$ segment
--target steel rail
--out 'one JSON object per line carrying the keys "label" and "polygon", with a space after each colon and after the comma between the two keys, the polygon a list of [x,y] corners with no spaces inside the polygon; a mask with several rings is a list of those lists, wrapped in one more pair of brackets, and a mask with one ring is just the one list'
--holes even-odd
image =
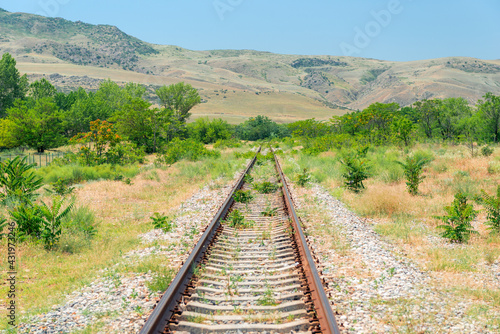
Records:
{"label": "steel rail", "polygon": [[333,334],[341,334],[327,296],[324,289],[318,272],[315,265],[314,260],[310,251],[302,228],[298,217],[295,211],[291,195],[288,189],[288,185],[276,154],[272,151],[274,156],[276,167],[281,179],[283,194],[287,208],[291,217],[293,227],[295,231],[294,238],[297,244],[299,252],[301,256],[303,268],[310,291],[311,296],[320,326],[320,330],[324,333]]}
{"label": "steel rail", "polygon": [[150,334],[163,333],[170,319],[174,313],[182,295],[188,286],[192,278],[194,270],[203,257],[213,238],[220,225],[220,221],[224,218],[234,201],[233,196],[236,190],[240,189],[244,182],[244,178],[248,173],[255,163],[257,156],[261,149],[260,147],[255,156],[248,165],[245,171],[238,180],[231,192],[209,225],[184,264],[158,303],[139,333],[142,334]]}

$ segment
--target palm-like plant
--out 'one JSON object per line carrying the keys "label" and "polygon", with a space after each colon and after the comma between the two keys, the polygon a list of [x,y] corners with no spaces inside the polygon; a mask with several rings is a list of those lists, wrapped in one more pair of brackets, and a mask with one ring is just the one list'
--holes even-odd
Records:
{"label": "palm-like plant", "polygon": [[491,196],[487,194],[483,189],[481,192],[481,199],[480,201],[484,206],[487,212],[487,220],[486,224],[489,225],[488,230],[495,233],[500,233],[500,186],[498,186],[496,196]]}
{"label": "palm-like plant", "polygon": [[443,221],[446,224],[437,227],[445,230],[441,235],[451,241],[460,243],[467,242],[471,235],[472,234],[478,234],[478,232],[473,229],[471,222],[477,216],[478,212],[473,209],[473,205],[467,203],[467,197],[461,193],[457,193],[451,206],[446,206],[444,209],[448,214],[444,216],[440,216],[434,217]]}
{"label": "palm-like plant", "polygon": [[0,200],[3,201],[10,198],[25,203],[29,202],[35,198],[35,192],[42,187],[43,181],[40,177],[36,176],[31,169],[36,166],[33,164],[26,163],[26,156],[22,160],[19,156],[14,158],[0,163],[0,186],[3,190],[0,194]]}
{"label": "palm-like plant", "polygon": [[61,234],[61,223],[63,218],[68,215],[74,206],[74,202],[72,200],[63,210],[62,208],[65,201],[65,197],[55,197],[52,202],[51,206],[48,206],[44,201],[40,207],[41,216],[43,220],[43,228],[41,236],[44,243],[46,249],[52,249],[59,239]]}

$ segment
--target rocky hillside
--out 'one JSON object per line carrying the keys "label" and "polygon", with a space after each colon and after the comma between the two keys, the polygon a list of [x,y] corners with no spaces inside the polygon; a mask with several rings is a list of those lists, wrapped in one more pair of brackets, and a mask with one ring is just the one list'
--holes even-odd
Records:
{"label": "rocky hillside", "polygon": [[0,11],[0,52],[10,52],[17,58],[21,70],[35,77],[42,75],[58,75],[57,85],[62,88],[72,87],[82,81],[81,77],[86,77],[85,82],[94,82],[108,78],[119,81],[133,81],[155,86],[183,80],[199,88],[207,104],[199,108],[206,114],[232,113],[239,108],[249,108],[243,114],[255,108],[257,102],[270,113],[280,112],[285,119],[289,113],[299,113],[299,118],[307,117],[307,113],[321,109],[321,113],[313,117],[328,118],[331,114],[364,108],[374,102],[396,102],[402,105],[408,105],[419,99],[430,98],[463,97],[473,103],[487,92],[500,93],[500,60],[485,60],[457,57],[407,62],[395,62],[352,57],[283,55],[249,50],[227,50],[193,51],[174,46],[152,45],[130,36],[113,26],[88,24],[81,22],[73,22],[58,18],[48,18],[29,14]]}

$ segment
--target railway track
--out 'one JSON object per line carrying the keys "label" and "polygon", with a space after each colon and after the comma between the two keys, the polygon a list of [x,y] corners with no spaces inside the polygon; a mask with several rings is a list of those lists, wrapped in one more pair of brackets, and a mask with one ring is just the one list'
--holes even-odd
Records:
{"label": "railway track", "polygon": [[[339,333],[330,305],[324,291],[293,206],[283,173],[276,157],[271,160],[256,156],[249,165],[195,247],[193,251],[143,327],[140,334],[166,333]],[[247,202],[243,201],[249,193],[252,198]],[[240,200],[235,201],[239,194]]]}

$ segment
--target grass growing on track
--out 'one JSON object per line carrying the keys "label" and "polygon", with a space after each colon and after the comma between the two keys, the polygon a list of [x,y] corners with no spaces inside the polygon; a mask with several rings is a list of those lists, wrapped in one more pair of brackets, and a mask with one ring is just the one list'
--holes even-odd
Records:
{"label": "grass growing on track", "polygon": [[[245,164],[245,159],[235,159],[231,152],[223,153],[222,159],[207,159],[196,162],[181,161],[168,168],[157,168],[150,166],[141,169],[141,172],[132,179],[132,184],[128,185],[120,181],[98,181],[82,184],[75,189],[76,203],[80,206],[90,208],[96,217],[97,236],[89,245],[72,254],[60,250],[51,252],[45,251],[41,245],[33,244],[19,244],[17,249],[18,273],[18,287],[17,304],[22,312],[33,314],[48,311],[50,307],[63,301],[64,296],[94,280],[99,270],[112,266],[122,260],[122,254],[140,246],[138,235],[152,229],[149,217],[155,212],[169,213],[187,199],[209,181],[217,179],[216,185],[220,186],[231,180],[236,172],[242,170]],[[4,284],[0,289],[0,304],[6,306],[7,288]],[[7,328],[5,312],[6,307],[2,307],[0,328]],[[153,288],[164,288],[166,281],[153,283]],[[6,254],[6,245],[3,241],[0,248],[0,254]],[[1,270],[5,271],[5,260]]]}

